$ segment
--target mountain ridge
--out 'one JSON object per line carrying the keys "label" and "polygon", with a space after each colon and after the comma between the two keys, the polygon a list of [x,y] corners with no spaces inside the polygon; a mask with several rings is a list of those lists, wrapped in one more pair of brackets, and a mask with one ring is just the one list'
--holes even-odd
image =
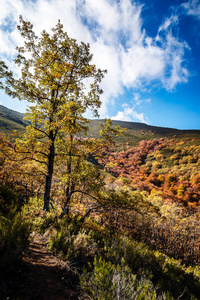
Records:
{"label": "mountain ridge", "polygon": [[[145,139],[148,140],[156,138],[158,139],[164,137],[172,138],[174,137],[183,138],[181,137],[188,138],[186,137],[193,138],[200,138],[200,130],[183,129],[185,130],[180,129],[150,125],[143,123],[138,122],[122,121],[113,120],[113,126],[118,126],[119,125],[122,129],[126,128],[127,129],[126,133],[122,136],[115,139],[118,144],[129,144],[130,146],[135,145],[141,140]],[[22,132],[24,132],[28,122],[23,120],[26,114],[18,112],[14,110],[8,108],[0,104],[0,132],[3,132],[4,134],[8,134],[15,130]],[[99,137],[99,132],[101,123],[103,123],[104,119],[98,119],[94,120],[91,120],[90,127],[88,134],[88,136]]]}
{"label": "mountain ridge", "polygon": [[19,132],[24,132],[26,127],[28,123],[22,119],[25,117],[25,114],[24,114],[8,108],[2,105],[0,105],[0,132],[7,134],[11,133],[14,130],[21,131]]}

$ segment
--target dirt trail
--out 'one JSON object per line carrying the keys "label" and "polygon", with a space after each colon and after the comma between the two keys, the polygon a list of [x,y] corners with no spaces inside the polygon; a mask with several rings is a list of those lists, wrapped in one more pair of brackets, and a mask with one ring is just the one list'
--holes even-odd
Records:
{"label": "dirt trail", "polygon": [[22,271],[23,275],[23,282],[21,282],[19,290],[15,292],[16,293],[7,299],[26,300],[62,300],[67,299],[72,300],[78,299],[78,294],[76,291],[76,285],[72,276],[70,278],[70,272],[67,272],[66,269],[61,266],[61,262],[49,251],[47,249],[47,239],[40,235],[36,235],[27,252],[23,259],[23,267]]}

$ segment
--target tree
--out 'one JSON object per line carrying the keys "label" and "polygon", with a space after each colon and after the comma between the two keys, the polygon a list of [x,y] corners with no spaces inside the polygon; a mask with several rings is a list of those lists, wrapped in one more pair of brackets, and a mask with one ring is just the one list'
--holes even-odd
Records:
{"label": "tree", "polygon": [[39,195],[42,188],[44,184],[44,178],[41,174],[41,169],[38,162],[34,161],[30,161],[23,153],[16,153],[15,148],[15,144],[11,142],[12,138],[16,136],[15,131],[14,133],[7,136],[0,134],[0,184],[11,187],[12,188],[19,193],[19,198],[22,200],[26,198],[27,199],[32,195],[36,194]]}
{"label": "tree", "polygon": [[[68,37],[67,33],[63,31],[63,26],[60,22],[53,28],[51,35],[44,30],[41,34],[41,37],[37,37],[30,22],[25,22],[21,16],[18,28],[24,40],[24,47],[17,47],[18,53],[17,57],[14,61],[21,69],[21,76],[17,79],[2,60],[0,63],[0,88],[5,90],[6,93],[12,97],[16,97],[20,100],[26,100],[34,105],[28,107],[27,119],[30,123],[24,135],[16,140],[13,148],[15,152],[24,155],[24,160],[31,160],[40,164],[41,168],[40,172],[45,176],[44,203],[43,210],[48,211],[50,202],[50,195],[55,163],[58,157],[64,157],[67,162],[67,175],[66,180],[67,188],[73,189],[72,170],[72,157],[76,157],[76,165],[80,164],[80,158],[85,159],[89,152],[84,153],[81,145],[84,145],[83,140],[77,138],[82,134],[87,135],[89,120],[83,115],[89,108],[95,117],[98,117],[98,110],[101,104],[100,97],[102,91],[99,85],[104,76],[105,72],[97,68],[92,62],[92,56],[89,45],[82,42],[79,45],[76,40]],[[82,149],[82,156],[79,155]]]}

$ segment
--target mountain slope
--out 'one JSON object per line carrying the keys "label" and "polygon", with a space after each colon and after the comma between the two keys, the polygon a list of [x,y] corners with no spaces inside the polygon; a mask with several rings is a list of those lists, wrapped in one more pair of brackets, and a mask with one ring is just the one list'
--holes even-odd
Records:
{"label": "mountain slope", "polygon": [[[117,121],[113,121],[113,125],[115,126],[119,125],[122,128],[127,128],[126,134],[120,136],[116,139],[116,143],[124,147],[127,143],[131,146],[135,145],[142,140],[159,139],[163,137],[174,138],[181,138],[200,139],[200,130],[179,130],[172,128],[167,128],[155,126],[148,125],[143,123],[133,122]],[[21,132],[25,132],[25,128],[28,123],[23,120],[24,114],[18,112],[7,108],[1,105],[0,106],[0,132],[7,134],[11,133],[14,129]],[[101,127],[101,123],[103,123],[103,120],[92,120],[90,124],[90,129],[88,133],[88,137],[92,136],[95,137],[99,137],[99,131]]]}
{"label": "mountain slope", "polygon": [[[143,140],[158,139],[166,137],[171,138],[186,139],[184,138],[195,139],[200,139],[200,130],[177,130],[179,129],[161,127],[148,125],[148,124],[133,122],[117,121],[113,121],[113,126],[118,126],[118,125],[122,128],[126,128],[127,130],[125,134],[120,136],[116,139],[116,142],[120,145],[124,145],[128,143],[131,147],[132,146],[136,145],[139,141]],[[102,120],[92,120],[90,125],[91,129],[90,128],[89,134],[95,137],[98,136],[98,131],[100,128],[100,124],[104,121]]]}
{"label": "mountain slope", "polygon": [[13,130],[16,130],[24,133],[27,122],[23,120],[23,117],[26,115],[10,109],[9,109],[4,106],[0,105],[0,132],[2,132],[6,134],[12,133]]}

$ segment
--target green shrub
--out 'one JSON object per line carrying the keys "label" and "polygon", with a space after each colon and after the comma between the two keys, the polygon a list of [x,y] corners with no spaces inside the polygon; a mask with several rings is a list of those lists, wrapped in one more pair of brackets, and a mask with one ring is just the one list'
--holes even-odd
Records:
{"label": "green shrub", "polygon": [[0,215],[6,216],[9,215],[14,215],[17,209],[18,210],[19,210],[19,206],[18,197],[15,191],[13,191],[10,187],[2,185],[0,185]]}
{"label": "green shrub", "polygon": [[53,227],[54,227],[56,221],[55,214],[53,213],[47,212],[42,216],[38,216],[33,219],[33,221],[34,231],[35,229],[38,233],[43,234],[49,229]]}
{"label": "green shrub", "polygon": [[29,236],[31,227],[29,222],[26,221],[22,213],[19,212],[20,204],[17,202],[18,198],[16,193],[10,187],[2,186],[1,184],[0,189],[0,269],[7,267],[12,264],[18,259],[21,254],[27,247],[29,243]]}
{"label": "green shrub", "polygon": [[151,281],[145,277],[138,279],[136,275],[132,273],[131,269],[122,262],[122,264],[116,266],[110,262],[106,262],[101,256],[98,260],[95,256],[92,272],[88,272],[85,268],[80,280],[81,286],[86,294],[92,299],[110,300],[119,299],[128,300],[132,299],[139,300],[145,300],[164,299],[168,300],[173,299],[169,294],[170,293],[165,294],[165,293],[160,296],[157,293]]}
{"label": "green shrub", "polygon": [[198,267],[186,267],[180,263],[181,261],[170,258],[163,254],[157,251],[154,251],[149,247],[142,243],[137,242],[126,237],[121,237],[115,236],[111,242],[110,246],[105,249],[105,256],[107,261],[111,261],[113,263],[118,262],[118,264],[123,256],[125,264],[129,266],[133,272],[139,275],[146,272],[152,274],[152,281],[154,284],[159,286],[162,291],[169,291],[175,298],[179,297],[184,293],[184,299],[198,299],[198,295],[200,294],[200,272]]}
{"label": "green shrub", "polygon": [[18,213],[15,216],[10,219],[3,216],[0,216],[0,258],[1,256],[0,263],[0,269],[7,267],[12,264],[19,258],[23,251],[27,248],[29,244],[30,224],[24,220],[22,215]]}
{"label": "green shrub", "polygon": [[[77,219],[63,219],[57,221],[55,225],[57,233],[52,236],[49,243],[49,248],[58,253],[60,252],[65,259],[69,259],[73,265],[79,266],[81,271],[84,266],[87,270],[81,278],[83,288],[92,299],[172,299],[169,294],[176,299],[181,296],[184,299],[197,299],[200,292],[200,272],[198,268],[187,267],[181,263],[181,260],[176,260],[150,248],[143,243],[138,242],[127,236],[113,235],[108,235],[104,229],[97,235],[97,230],[92,223],[82,223]],[[111,298],[122,293],[123,288],[127,283],[127,295],[116,298]],[[138,298],[129,298],[129,286],[131,291],[135,292]],[[119,278],[119,282],[113,287],[114,278]],[[133,286],[125,280],[129,280],[135,282]],[[103,257],[98,260],[93,257]],[[137,291],[141,287],[141,294]],[[134,274],[138,274],[134,280]],[[88,268],[88,262],[90,262],[90,266]],[[120,263],[124,260],[124,264]],[[145,289],[146,284],[148,288]],[[97,285],[100,284],[101,288]]]}
{"label": "green shrub", "polygon": [[57,222],[57,210],[51,211],[46,213],[46,212],[41,211],[41,208],[43,204],[43,199],[41,198],[35,197],[31,197],[25,204],[23,208],[23,211],[24,215],[31,219],[33,228],[33,230],[39,233],[39,234],[43,234],[49,229],[53,228]]}
{"label": "green shrub", "polygon": [[49,242],[49,246],[48,246],[50,250],[54,250],[57,253],[62,253],[65,259],[69,259],[75,263],[81,265],[85,264],[89,261],[93,260],[93,258],[97,252],[98,250],[97,244],[92,236],[92,232],[87,232],[84,228],[79,230],[79,231],[74,233],[73,226],[72,224],[69,225],[61,228],[56,234],[51,237]]}

